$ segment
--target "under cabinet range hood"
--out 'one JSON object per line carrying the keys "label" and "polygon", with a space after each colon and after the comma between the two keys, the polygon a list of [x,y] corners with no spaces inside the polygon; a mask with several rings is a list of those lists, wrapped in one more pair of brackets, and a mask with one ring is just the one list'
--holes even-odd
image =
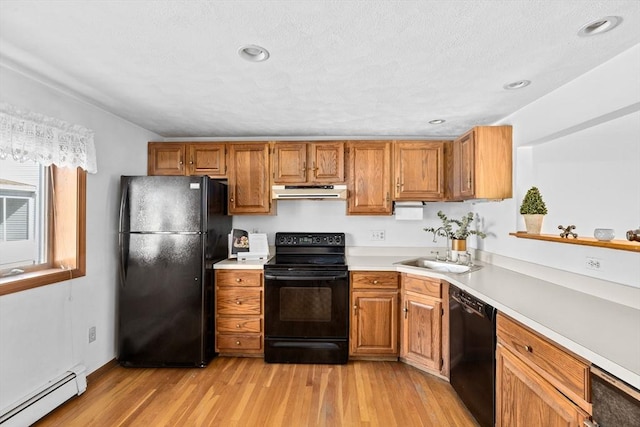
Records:
{"label": "under cabinet range hood", "polygon": [[272,185],[272,199],[283,200],[289,199],[291,200],[304,199],[317,199],[346,200],[347,194],[347,190],[346,185]]}

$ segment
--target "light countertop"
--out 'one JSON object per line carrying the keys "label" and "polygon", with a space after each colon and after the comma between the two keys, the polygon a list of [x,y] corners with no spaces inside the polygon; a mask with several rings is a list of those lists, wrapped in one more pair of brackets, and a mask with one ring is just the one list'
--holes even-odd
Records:
{"label": "light countertop", "polygon": [[[402,265],[397,263],[419,256],[395,255],[385,256],[347,255],[347,264],[350,271],[397,271],[442,279],[466,291],[547,337],[640,390],[640,310],[632,305],[626,305],[494,265],[476,262],[484,267],[471,273],[456,274],[438,273],[422,268]],[[234,260],[227,260],[216,264],[214,268],[262,269],[266,260],[238,262]],[[640,295],[640,290],[632,289],[632,295]]]}

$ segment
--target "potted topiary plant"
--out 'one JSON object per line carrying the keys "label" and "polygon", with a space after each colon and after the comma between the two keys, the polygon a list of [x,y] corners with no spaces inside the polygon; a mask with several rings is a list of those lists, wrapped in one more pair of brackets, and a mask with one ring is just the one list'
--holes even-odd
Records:
{"label": "potted topiary plant", "polygon": [[528,234],[540,234],[543,218],[547,213],[547,208],[538,188],[534,186],[528,190],[523,200],[520,208],[520,212],[523,216]]}

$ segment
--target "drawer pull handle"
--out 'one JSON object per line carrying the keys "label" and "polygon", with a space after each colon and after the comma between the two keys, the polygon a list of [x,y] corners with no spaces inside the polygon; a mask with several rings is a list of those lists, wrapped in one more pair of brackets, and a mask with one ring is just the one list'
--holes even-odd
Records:
{"label": "drawer pull handle", "polygon": [[237,305],[241,305],[243,303],[239,300],[237,300],[236,303]]}
{"label": "drawer pull handle", "polygon": [[240,282],[243,280],[240,278],[236,278],[236,282]]}
{"label": "drawer pull handle", "polygon": [[241,342],[240,341],[236,341],[236,345],[239,345],[237,346],[241,345]]}
{"label": "drawer pull handle", "polygon": [[236,324],[236,328],[241,328],[241,325],[240,324]]}
{"label": "drawer pull handle", "polygon": [[372,283],[375,284],[373,285],[378,284],[378,280],[373,280]]}
{"label": "drawer pull handle", "polygon": [[531,346],[527,345],[524,346],[525,351],[531,353],[533,350]]}

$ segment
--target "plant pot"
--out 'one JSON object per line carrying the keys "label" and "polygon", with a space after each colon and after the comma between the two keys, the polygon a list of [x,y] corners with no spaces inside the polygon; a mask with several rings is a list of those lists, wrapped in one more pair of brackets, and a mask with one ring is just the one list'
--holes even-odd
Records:
{"label": "plant pot", "polygon": [[450,257],[452,261],[458,261],[459,255],[460,254],[465,254],[466,252],[466,239],[451,239],[451,248]]}
{"label": "plant pot", "polygon": [[461,252],[466,252],[466,239],[452,239],[451,242],[451,250]]}
{"label": "plant pot", "polygon": [[540,234],[544,215],[540,214],[528,214],[523,216],[527,232],[529,234]]}

